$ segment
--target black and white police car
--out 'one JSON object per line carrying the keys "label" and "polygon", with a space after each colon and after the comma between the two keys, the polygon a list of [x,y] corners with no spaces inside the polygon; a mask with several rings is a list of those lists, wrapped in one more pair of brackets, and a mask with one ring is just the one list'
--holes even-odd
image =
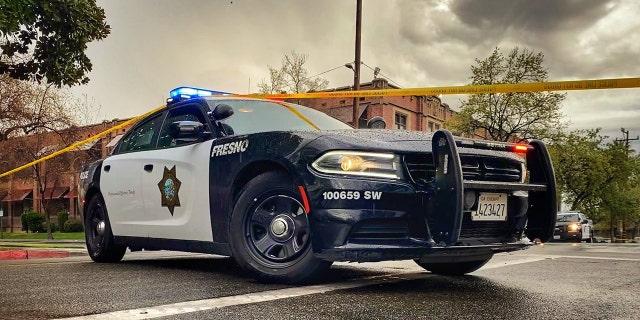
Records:
{"label": "black and white police car", "polygon": [[206,90],[182,87],[172,91],[166,107],[149,115],[130,129],[117,144],[111,155],[90,165],[82,172],[79,188],[85,227],[87,250],[95,262],[118,262],[127,250],[172,250],[207,253],[232,256],[244,270],[259,280],[286,283],[301,283],[318,279],[335,260],[360,262],[413,259],[423,268],[438,274],[465,274],[479,269],[496,253],[524,249],[536,242],[549,240],[553,235],[556,216],[556,197],[554,173],[545,145],[536,139],[522,145],[457,138],[445,130],[430,133],[395,130],[355,129],[321,112],[301,106],[278,101],[233,97]]}

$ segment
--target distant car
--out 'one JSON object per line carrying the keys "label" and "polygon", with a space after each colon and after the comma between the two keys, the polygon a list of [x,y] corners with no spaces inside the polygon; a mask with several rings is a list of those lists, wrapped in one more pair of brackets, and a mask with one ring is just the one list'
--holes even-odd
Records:
{"label": "distant car", "polygon": [[556,224],[554,234],[554,240],[574,240],[578,242],[584,241],[591,242],[594,240],[593,229],[593,222],[581,213],[575,212],[569,212],[565,213],[557,213]]}
{"label": "distant car", "polygon": [[555,178],[547,149],[541,141],[533,140],[525,144],[502,143],[455,137],[446,129],[431,133],[399,130],[355,129],[317,110],[279,101],[233,97],[195,88],[178,88],[172,92],[166,107],[147,116],[130,129],[116,145],[111,155],[85,168],[80,177],[79,189],[89,255],[95,262],[118,262],[127,250],[173,250],[208,253],[232,256],[245,271],[259,280],[284,283],[309,282],[322,275],[334,261],[358,262],[413,259],[424,268],[437,274],[465,274],[481,268],[496,253],[524,249],[539,241],[547,241],[552,237],[556,214]]}

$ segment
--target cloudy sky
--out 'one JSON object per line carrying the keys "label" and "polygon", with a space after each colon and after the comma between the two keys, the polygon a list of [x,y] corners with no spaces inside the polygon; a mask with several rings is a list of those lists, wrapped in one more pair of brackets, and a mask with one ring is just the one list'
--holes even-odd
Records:
{"label": "cloudy sky", "polygon": [[[307,66],[310,75],[320,74],[330,82],[330,88],[352,84],[353,72],[341,66],[354,60],[356,0],[226,0],[152,1],[98,0],[98,5],[105,9],[111,34],[103,41],[90,44],[88,54],[93,64],[89,85],[74,88],[73,92],[80,97],[85,94],[100,109],[98,119],[129,118],[163,104],[169,90],[180,85],[189,85],[239,93],[257,92],[257,82],[268,77],[267,66],[279,66],[283,55],[292,51],[309,55]],[[373,78],[372,68],[379,67],[383,76],[403,88],[458,85],[469,84],[470,66],[476,58],[485,59],[497,46],[505,53],[515,46],[544,52],[550,81],[608,78],[640,77],[640,1],[631,0],[364,0],[362,28],[362,82]],[[632,139],[640,134],[640,88],[569,92],[562,109],[572,129],[603,127],[604,133],[614,138],[623,139],[621,127],[628,129]],[[465,96],[449,95],[442,99],[455,108]],[[640,141],[634,141],[633,147],[640,151]]]}

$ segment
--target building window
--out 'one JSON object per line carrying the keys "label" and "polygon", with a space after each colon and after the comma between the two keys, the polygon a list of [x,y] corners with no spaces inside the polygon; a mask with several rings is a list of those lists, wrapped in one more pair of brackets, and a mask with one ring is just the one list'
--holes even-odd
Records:
{"label": "building window", "polygon": [[407,128],[407,115],[400,113],[395,113],[395,128],[398,129],[402,129],[406,130]]}
{"label": "building window", "polygon": [[340,101],[341,104],[345,104],[346,102],[346,100],[340,100]]}
{"label": "building window", "polygon": [[434,123],[430,121],[429,120],[428,125],[429,132],[434,132]]}
{"label": "building window", "polygon": [[439,130],[440,129],[440,125],[439,124],[435,124],[435,130]]}

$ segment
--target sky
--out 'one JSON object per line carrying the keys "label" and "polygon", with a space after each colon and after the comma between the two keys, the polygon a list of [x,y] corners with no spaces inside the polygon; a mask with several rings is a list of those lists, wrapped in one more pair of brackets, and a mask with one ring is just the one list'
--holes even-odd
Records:
{"label": "sky", "polygon": [[[106,39],[89,44],[87,53],[93,65],[89,84],[72,88],[72,93],[96,106],[96,120],[133,117],[162,105],[172,88],[185,85],[239,93],[258,92],[257,84],[268,77],[268,66],[279,67],[283,56],[293,51],[309,55],[306,67],[310,75],[320,74],[329,81],[329,88],[352,85],[354,73],[342,65],[354,61],[356,0],[225,0],[154,1],[98,0],[98,5],[104,9],[112,32]],[[640,1],[632,0],[363,0],[361,52],[361,79],[364,83],[374,78],[372,68],[379,67],[383,76],[402,88],[466,85],[470,83],[471,67],[477,59],[486,59],[496,47],[506,54],[516,46],[545,53],[544,66],[549,70],[549,81],[640,77]],[[622,127],[629,131],[629,138],[640,136],[640,88],[568,92],[561,109],[571,129],[602,128],[602,133],[612,138],[623,139]],[[444,95],[441,100],[456,110],[466,95]],[[640,151],[640,139],[631,142],[633,148]]]}

